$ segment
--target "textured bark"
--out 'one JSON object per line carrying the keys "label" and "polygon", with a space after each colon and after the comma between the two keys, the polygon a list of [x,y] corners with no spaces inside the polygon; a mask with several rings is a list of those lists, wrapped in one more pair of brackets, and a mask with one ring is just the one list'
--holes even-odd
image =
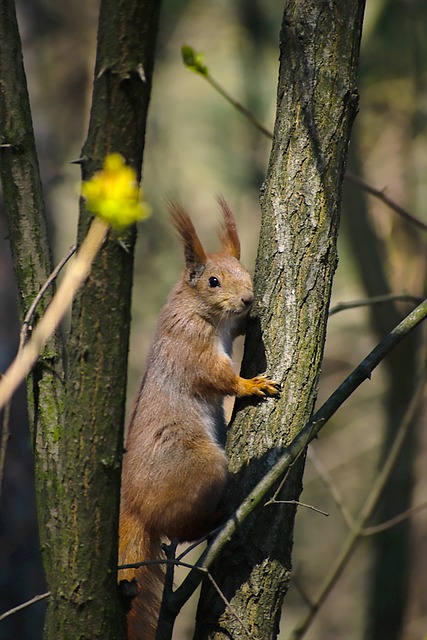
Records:
{"label": "textured bark", "polygon": [[[356,78],[364,4],[361,0],[325,3],[320,0],[289,0],[285,5],[280,42],[280,64],[276,122],[268,173],[261,195],[262,225],[255,277],[256,303],[248,330],[242,374],[249,376],[266,369],[284,385],[280,401],[270,400],[257,406],[239,404],[229,435],[227,446],[233,478],[229,499],[231,508],[236,507],[307,421],[313,410],[325,339],[327,314],[333,277],[336,266],[336,249],[342,186],[351,127],[357,110]],[[293,529],[295,510],[294,505],[276,504],[259,510],[231,542],[211,571],[232,607],[227,608],[207,580],[204,585],[197,618],[196,638],[225,638],[234,637],[271,638],[277,636],[282,602],[289,583]],[[297,499],[301,490],[303,463],[301,458],[287,477],[280,499]]]}
{"label": "textured bark", "polygon": [[[41,537],[50,596],[44,638],[124,638],[125,622],[116,587],[117,539],[121,452],[125,398],[133,257],[135,229],[119,237],[111,237],[94,266],[91,278],[74,306],[69,344],[69,377],[64,381],[61,340],[55,339],[48,345],[33,373],[28,389],[34,392],[32,418],[36,458],[36,479]],[[106,154],[113,151],[121,152],[140,174],[160,3],[156,0],[141,2],[137,0],[105,1],[101,3],[95,83],[89,134],[82,156],[83,177],[87,178],[101,165]],[[19,36],[13,0],[0,0],[0,130],[1,174],[22,317],[52,270],[41,187]],[[79,240],[85,233],[90,220],[82,210],[79,226]],[[49,291],[40,303],[39,314],[50,300]]]}
{"label": "textured bark", "polygon": [[[122,452],[130,310],[135,233],[134,229],[120,235],[112,233],[95,262],[90,277],[73,305],[68,354],[69,367],[61,448],[62,487],[58,502],[58,515],[61,525],[61,535],[56,556],[56,570],[49,586],[51,593],[45,627],[44,640],[90,638],[117,639],[125,636],[125,621],[116,586],[117,540],[121,458]],[[157,0],[122,0],[103,0],[101,4],[93,100],[88,136],[82,152],[82,175],[87,180],[100,167],[106,154],[119,151],[140,175],[160,4]],[[79,223],[79,242],[86,232],[89,222],[86,212],[82,208]]]}
{"label": "textured bark", "polygon": [[[4,203],[15,275],[18,286],[18,305],[21,322],[38,292],[52,271],[52,263],[48,240],[46,219],[25,74],[22,57],[21,45],[13,0],[0,0],[0,168]],[[64,377],[63,346],[60,336],[56,335],[45,348],[32,375],[28,378],[27,391],[31,429],[35,454],[35,469],[40,537],[44,560],[48,575],[52,562],[51,551],[57,534],[56,501],[60,485],[58,453],[59,428],[62,410]],[[50,301],[54,288],[54,284],[46,293],[38,306],[32,324],[36,321]]]}

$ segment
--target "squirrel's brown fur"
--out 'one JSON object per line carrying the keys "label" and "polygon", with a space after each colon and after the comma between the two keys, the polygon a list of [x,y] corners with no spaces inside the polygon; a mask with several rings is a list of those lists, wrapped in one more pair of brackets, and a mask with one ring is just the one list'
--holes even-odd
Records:
{"label": "squirrel's brown fur", "polygon": [[[224,396],[274,395],[278,394],[278,385],[263,375],[247,380],[234,373],[231,359],[232,341],[242,329],[243,321],[253,301],[252,281],[249,274],[240,263],[240,245],[232,212],[224,200],[219,199],[225,221],[220,232],[221,248],[216,254],[206,253],[186,212],[176,204],[170,205],[172,219],[184,245],[185,269],[161,313],[147,362],[146,370],[132,413],[123,463],[119,565],[161,558],[161,543],[166,538],[182,541],[196,540],[214,527],[219,519],[218,506],[227,482],[227,461],[223,448],[219,443],[225,432],[223,405]],[[154,639],[164,574],[160,564],[144,567],[120,571],[119,580],[136,580],[138,593],[132,603],[128,618],[129,639],[134,640]]]}

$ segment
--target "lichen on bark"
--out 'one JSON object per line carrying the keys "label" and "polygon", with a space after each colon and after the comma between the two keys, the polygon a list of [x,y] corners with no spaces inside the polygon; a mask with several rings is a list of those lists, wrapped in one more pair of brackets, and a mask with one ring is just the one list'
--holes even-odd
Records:
{"label": "lichen on bark", "polygon": [[[233,474],[229,498],[230,509],[236,508],[309,419],[315,402],[326,333],[326,322],[333,277],[337,262],[336,243],[339,225],[342,181],[344,176],[350,132],[357,109],[356,79],[364,3],[356,0],[347,3],[289,0],[285,4],[280,41],[280,62],[275,129],[267,176],[261,194],[262,224],[254,281],[256,301],[248,328],[242,374],[248,377],[265,370],[282,383],[281,400],[271,399],[260,405],[238,402],[228,436],[227,449]],[[231,606],[227,608],[208,581],[204,583],[197,619],[195,638],[248,637],[236,618],[246,621],[252,638],[274,638],[278,633],[281,605],[289,583],[295,505],[277,504],[257,510],[232,540],[211,571]],[[301,492],[304,461],[301,457],[292,467],[280,496],[280,500],[296,500]],[[263,584],[263,597],[257,599],[254,584],[258,593]],[[265,601],[272,604],[265,610]]]}

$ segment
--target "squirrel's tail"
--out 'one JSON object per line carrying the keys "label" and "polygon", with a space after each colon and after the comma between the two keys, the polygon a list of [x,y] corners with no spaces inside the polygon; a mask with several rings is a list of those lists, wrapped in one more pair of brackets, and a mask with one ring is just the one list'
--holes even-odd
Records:
{"label": "squirrel's tail", "polygon": [[[121,584],[124,599],[131,599],[130,609],[127,617],[128,633],[128,640],[154,640],[155,638],[164,581],[164,564],[153,564],[134,569],[119,570],[119,580]],[[162,557],[160,537],[151,534],[142,527],[140,518],[129,509],[123,507],[120,518],[119,555],[119,565],[131,564],[143,561],[157,560]],[[123,580],[128,582],[122,583]]]}

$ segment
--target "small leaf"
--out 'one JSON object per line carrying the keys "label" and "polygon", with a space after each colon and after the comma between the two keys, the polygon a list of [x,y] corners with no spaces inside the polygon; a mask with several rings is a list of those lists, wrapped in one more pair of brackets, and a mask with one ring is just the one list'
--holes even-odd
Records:
{"label": "small leaf", "polygon": [[203,53],[196,53],[192,47],[188,45],[183,45],[181,49],[182,57],[184,63],[187,68],[192,71],[201,75],[206,76],[208,75],[208,69],[203,63]]}

